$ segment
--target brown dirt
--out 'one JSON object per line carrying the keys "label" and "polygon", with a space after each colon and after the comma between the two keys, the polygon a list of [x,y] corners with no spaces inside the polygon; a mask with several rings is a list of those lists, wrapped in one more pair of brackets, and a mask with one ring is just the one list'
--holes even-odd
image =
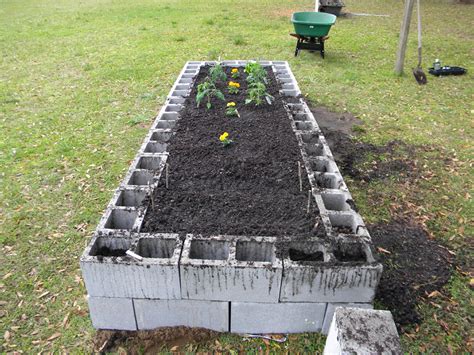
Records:
{"label": "brown dirt", "polygon": [[[170,140],[169,161],[169,189],[165,188],[163,180],[153,196],[155,209],[149,208],[142,227],[143,232],[167,232],[212,235],[224,234],[232,235],[291,236],[307,237],[319,235],[323,229],[314,230],[320,219],[316,204],[312,204],[311,214],[306,214],[307,192],[310,188],[307,176],[303,176],[303,192],[299,190],[297,161],[301,161],[300,149],[279,93],[280,85],[270,71],[267,90],[275,99],[273,105],[263,104],[259,106],[245,104],[247,86],[243,70],[238,81],[241,85],[240,92],[234,95],[227,94],[226,84],[219,85],[227,100],[236,102],[241,117],[225,116],[226,102],[213,99],[213,107],[209,110],[203,105],[197,109],[195,98],[197,89],[195,85],[183,109],[175,135]],[[217,138],[225,131],[229,133],[233,143],[224,148]],[[195,83],[201,83],[207,75],[208,68],[202,68]],[[229,75],[231,68],[226,68]]]}
{"label": "brown dirt", "polygon": [[140,354],[157,354],[165,347],[171,349],[175,347],[182,351],[184,346],[192,344],[200,344],[205,343],[217,337],[220,333],[200,328],[176,327],[166,327],[154,330],[133,332],[131,331],[116,331],[98,330],[93,341],[93,351],[101,353],[114,352],[131,355]]}
{"label": "brown dirt", "polygon": [[428,238],[428,234],[422,227],[407,220],[395,220],[388,223],[375,224],[368,226],[374,245],[374,249],[378,251],[377,256],[384,266],[381,280],[377,291],[376,300],[391,311],[399,329],[408,324],[419,323],[421,319],[417,311],[417,305],[421,299],[436,290],[440,290],[448,281],[451,275],[452,269],[451,265],[452,261],[449,252],[435,241]]}
{"label": "brown dirt", "polygon": [[[420,316],[417,311],[417,305],[423,297],[440,288],[448,282],[452,271],[450,253],[435,241],[420,224],[400,217],[387,223],[372,224],[368,226],[379,261],[385,266],[375,300],[391,311],[400,330],[405,325],[421,322]],[[417,152],[430,150],[430,147],[412,146],[400,141],[392,141],[379,146],[358,141],[353,135],[353,125],[360,125],[361,121],[349,113],[339,114],[333,113],[323,108],[312,109],[344,177],[350,176],[356,184],[365,184],[375,179],[395,178],[398,182],[414,181],[424,172],[416,163]]]}

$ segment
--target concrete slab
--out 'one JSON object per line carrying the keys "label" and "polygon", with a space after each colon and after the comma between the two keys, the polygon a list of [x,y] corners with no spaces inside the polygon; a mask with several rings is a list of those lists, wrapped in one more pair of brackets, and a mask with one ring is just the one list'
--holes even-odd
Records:
{"label": "concrete slab", "polygon": [[338,307],[335,311],[333,319],[329,331],[324,352],[325,355],[345,354],[358,354],[362,355],[369,354],[402,354],[399,338],[393,318],[389,311],[373,310],[354,308],[344,308]]}
{"label": "concrete slab", "polygon": [[334,315],[335,309],[338,307],[360,308],[367,309],[373,309],[373,305],[368,303],[328,303],[328,305],[325,316],[323,325],[322,330],[321,332],[326,335],[327,335]]}

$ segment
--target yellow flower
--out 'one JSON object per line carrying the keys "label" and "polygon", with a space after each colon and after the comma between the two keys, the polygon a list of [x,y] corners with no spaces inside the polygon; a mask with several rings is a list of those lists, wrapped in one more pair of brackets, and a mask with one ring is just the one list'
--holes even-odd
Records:
{"label": "yellow flower", "polygon": [[240,88],[240,84],[239,83],[230,81],[228,85],[228,86],[233,87]]}
{"label": "yellow flower", "polygon": [[232,72],[233,74],[238,72],[238,68],[234,68],[231,70],[231,74]]}
{"label": "yellow flower", "polygon": [[236,103],[234,102],[229,102],[228,104],[227,102],[227,107],[232,107],[236,105]]}
{"label": "yellow flower", "polygon": [[227,140],[227,138],[229,135],[229,133],[227,132],[225,132],[221,134],[219,138],[219,140],[223,142]]}

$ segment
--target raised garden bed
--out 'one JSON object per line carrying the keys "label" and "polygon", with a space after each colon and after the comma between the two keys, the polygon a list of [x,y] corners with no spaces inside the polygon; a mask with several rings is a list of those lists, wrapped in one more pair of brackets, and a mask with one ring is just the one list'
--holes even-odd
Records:
{"label": "raised garden bed", "polygon": [[[148,329],[163,326],[198,326],[222,331],[243,332],[297,332],[326,330],[331,315],[325,311],[336,304],[370,306],[381,274],[381,267],[372,257],[370,237],[361,218],[353,208],[354,204],[315,119],[302,99],[294,77],[286,62],[261,62],[266,72],[266,92],[274,99],[270,106],[266,99],[259,105],[245,104],[249,90],[243,61],[223,62],[227,79],[216,83],[216,89],[224,93],[225,101],[213,97],[208,108],[202,103],[197,107],[198,86],[205,81],[214,62],[189,62],[181,73],[122,184],[115,194],[98,227],[97,232],[81,258],[81,265],[89,297],[91,316],[95,327],[109,329]],[[229,81],[236,82],[237,93],[228,93]],[[238,116],[226,116],[229,107],[238,109]],[[231,69],[240,73],[239,77],[231,79]]]}

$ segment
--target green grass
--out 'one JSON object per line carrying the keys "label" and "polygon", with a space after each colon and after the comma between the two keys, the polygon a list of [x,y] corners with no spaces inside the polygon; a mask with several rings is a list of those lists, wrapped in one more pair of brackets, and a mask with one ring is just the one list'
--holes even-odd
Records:
{"label": "green grass", "polygon": [[[388,219],[393,201],[408,205],[413,216],[424,221],[434,237],[443,242],[463,260],[469,260],[469,238],[473,233],[472,174],[474,106],[472,73],[462,77],[430,78],[427,86],[418,86],[409,72],[416,64],[416,35],[411,33],[408,45],[406,76],[398,77],[392,74],[403,3],[370,0],[347,0],[347,11],[387,14],[391,17],[358,17],[338,20],[330,33],[325,60],[306,51],[293,58],[295,40],[287,34],[293,30],[288,18],[293,11],[312,8],[314,1],[218,1],[138,0],[134,1],[0,0],[0,239],[2,246],[0,295],[4,312],[0,318],[5,340],[0,351],[89,351],[94,333],[88,316],[78,259],[113,192],[124,175],[158,109],[185,61],[211,59],[276,59],[289,61],[303,91],[313,103],[327,106],[336,111],[351,111],[365,122],[361,139],[375,144],[397,139],[413,144],[430,144],[435,150],[420,157],[435,176],[410,187],[392,183],[363,186],[347,181],[366,221]],[[427,302],[420,307],[426,321],[401,339],[407,351],[468,352],[469,327],[468,316],[473,314],[468,276],[457,270],[449,284],[442,292],[445,298],[433,300],[440,308]],[[453,4],[449,1],[432,1],[423,4],[423,17],[425,68],[437,58],[448,64],[464,66],[473,71],[473,34],[474,12],[470,6]],[[321,350],[324,341],[321,336],[293,336],[288,346],[295,351]],[[257,350],[262,341],[242,342],[236,336],[223,335],[221,346]],[[448,330],[440,325],[440,320],[448,324]]]}

